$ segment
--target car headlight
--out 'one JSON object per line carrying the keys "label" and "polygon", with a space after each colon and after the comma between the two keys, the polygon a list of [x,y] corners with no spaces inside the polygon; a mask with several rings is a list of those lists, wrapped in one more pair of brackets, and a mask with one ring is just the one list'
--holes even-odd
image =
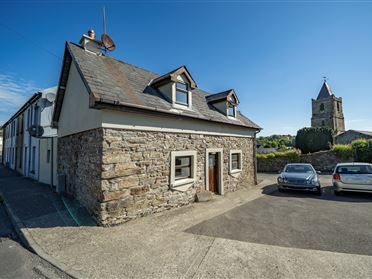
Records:
{"label": "car headlight", "polygon": [[311,180],[311,184],[318,186],[319,185],[319,181],[315,178]]}
{"label": "car headlight", "polygon": [[285,180],[281,177],[278,177],[278,181],[279,183],[283,183],[284,181]]}

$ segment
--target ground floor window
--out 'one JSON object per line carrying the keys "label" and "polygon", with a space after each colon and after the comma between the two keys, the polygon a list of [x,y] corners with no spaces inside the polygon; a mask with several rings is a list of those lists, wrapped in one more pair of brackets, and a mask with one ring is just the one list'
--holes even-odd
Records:
{"label": "ground floor window", "polygon": [[170,185],[172,188],[181,186],[191,184],[195,181],[196,171],[196,162],[197,158],[196,151],[175,151],[171,153],[171,168]]}
{"label": "ground floor window", "polygon": [[179,180],[189,178],[191,178],[191,168],[192,156],[180,156],[175,158],[175,180]]}
{"label": "ground floor window", "polygon": [[231,150],[230,153],[230,173],[234,173],[241,172],[242,170],[242,151],[240,150]]}

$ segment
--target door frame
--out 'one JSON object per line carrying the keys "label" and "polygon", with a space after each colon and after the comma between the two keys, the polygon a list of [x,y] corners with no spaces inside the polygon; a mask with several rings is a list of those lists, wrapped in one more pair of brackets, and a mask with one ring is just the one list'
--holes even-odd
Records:
{"label": "door frame", "polygon": [[218,194],[220,195],[224,195],[223,178],[223,148],[206,148],[205,157],[205,190],[209,192],[209,154],[212,153],[218,153]]}

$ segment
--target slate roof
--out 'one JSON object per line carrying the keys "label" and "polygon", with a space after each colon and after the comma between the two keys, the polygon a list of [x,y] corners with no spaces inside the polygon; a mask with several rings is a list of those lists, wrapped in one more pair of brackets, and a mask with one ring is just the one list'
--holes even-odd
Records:
{"label": "slate roof", "polygon": [[332,96],[333,95],[334,95],[330,87],[327,83],[328,82],[324,82],[320,91],[318,95],[317,100],[324,99],[326,99]]}
{"label": "slate roof", "polygon": [[236,99],[237,103],[239,103],[239,101],[233,89],[231,89],[226,91],[214,94],[211,94],[206,97],[207,102],[212,103],[218,101],[227,99],[232,93]]}
{"label": "slate roof", "polygon": [[371,136],[372,138],[372,131],[366,131],[354,130],[350,130],[352,131],[359,132],[357,133],[363,134],[369,136]]}
{"label": "slate roof", "polygon": [[[219,112],[211,105],[207,104],[206,97],[211,95],[210,94],[197,88],[192,91],[192,110],[182,110],[174,109],[171,104],[160,91],[153,87],[149,86],[150,82],[159,77],[159,75],[130,64],[120,61],[104,55],[100,56],[87,52],[81,47],[75,44],[68,42],[66,45],[72,59],[75,63],[82,78],[88,90],[94,97],[96,103],[135,108],[163,113],[180,115],[188,117],[229,124],[257,129],[262,129],[242,114],[238,112],[236,120],[227,117]],[[57,99],[57,106],[61,104],[58,98]],[[58,121],[59,116],[53,120]]]}

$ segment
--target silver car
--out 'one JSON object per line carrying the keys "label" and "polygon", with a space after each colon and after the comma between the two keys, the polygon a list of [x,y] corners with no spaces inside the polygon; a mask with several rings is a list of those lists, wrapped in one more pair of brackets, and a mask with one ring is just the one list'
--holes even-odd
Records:
{"label": "silver car", "polygon": [[364,163],[341,163],[343,164],[338,164],[335,168],[333,175],[333,185],[334,191],[337,196],[342,191],[347,191],[368,192],[372,192],[372,164]]}
{"label": "silver car", "polygon": [[295,164],[287,164],[283,170],[279,175],[277,179],[278,189],[280,192],[287,189],[294,190],[310,191],[320,195],[322,194],[320,181],[319,180],[318,173],[311,164],[303,164],[297,163]]}

